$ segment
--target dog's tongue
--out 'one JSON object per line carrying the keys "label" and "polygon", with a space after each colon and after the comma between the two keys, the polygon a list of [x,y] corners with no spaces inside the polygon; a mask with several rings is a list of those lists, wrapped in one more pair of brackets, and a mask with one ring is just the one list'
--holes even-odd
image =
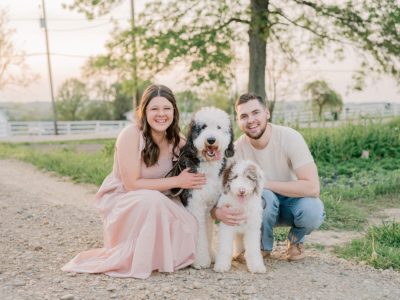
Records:
{"label": "dog's tongue", "polygon": [[244,195],[238,195],[237,198],[238,202],[242,204],[246,201],[244,200],[246,200]]}
{"label": "dog's tongue", "polygon": [[221,152],[217,150],[216,152],[215,150],[215,157],[217,160],[221,159]]}

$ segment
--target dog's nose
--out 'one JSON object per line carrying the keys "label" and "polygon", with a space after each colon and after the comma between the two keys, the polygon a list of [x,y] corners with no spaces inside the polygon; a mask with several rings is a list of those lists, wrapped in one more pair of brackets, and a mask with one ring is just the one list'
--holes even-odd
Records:
{"label": "dog's nose", "polygon": [[244,195],[245,193],[245,189],[244,188],[240,188],[239,191],[239,192],[240,195]]}
{"label": "dog's nose", "polygon": [[217,138],[212,137],[208,137],[207,140],[208,144],[210,144],[211,145],[215,143],[216,139]]}

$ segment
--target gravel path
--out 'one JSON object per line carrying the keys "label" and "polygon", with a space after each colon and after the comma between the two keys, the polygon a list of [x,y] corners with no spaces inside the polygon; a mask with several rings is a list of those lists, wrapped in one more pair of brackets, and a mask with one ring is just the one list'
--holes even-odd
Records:
{"label": "gravel path", "polygon": [[[339,259],[326,252],[308,249],[308,256],[303,262],[289,263],[281,259],[284,247],[278,245],[271,259],[266,260],[268,270],[266,274],[258,275],[249,274],[243,265],[235,262],[231,272],[224,274],[215,273],[211,270],[196,270],[189,268],[170,274],[154,273],[152,277],[146,280],[112,278],[104,275],[72,274],[60,271],[61,266],[79,252],[94,247],[100,247],[102,243],[101,223],[97,213],[90,205],[97,187],[89,185],[78,185],[54,175],[38,171],[35,167],[21,162],[9,160],[0,160],[0,299],[189,299],[400,299],[400,273],[392,270],[383,271]],[[324,234],[319,234],[319,240],[317,235],[313,237],[313,242],[324,244]]]}

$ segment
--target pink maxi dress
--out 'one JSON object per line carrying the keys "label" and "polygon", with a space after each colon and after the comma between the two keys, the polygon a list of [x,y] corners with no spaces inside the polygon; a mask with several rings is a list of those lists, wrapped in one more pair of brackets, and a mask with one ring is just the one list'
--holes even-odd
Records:
{"label": "pink maxi dress", "polygon": [[[166,193],[153,190],[147,190],[125,191],[121,179],[117,157],[115,152],[113,170],[111,174],[106,177],[96,196],[96,205],[100,212],[103,223],[104,237],[104,247],[83,252],[79,254],[63,267],[62,271],[85,273],[102,273],[115,277],[131,277],[143,279],[148,278],[155,269],[161,272],[171,272],[185,267],[194,262],[196,237],[197,233],[197,224],[194,218],[184,207],[179,200],[168,197]],[[163,178],[172,167],[171,153],[168,157],[160,158],[158,164],[147,168],[145,164],[141,159],[141,178]],[[140,150],[144,148],[144,141],[141,135]]]}

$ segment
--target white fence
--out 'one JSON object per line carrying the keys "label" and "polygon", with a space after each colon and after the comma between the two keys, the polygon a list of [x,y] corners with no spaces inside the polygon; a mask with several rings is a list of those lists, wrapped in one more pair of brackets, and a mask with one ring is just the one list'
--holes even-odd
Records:
{"label": "white fence", "polygon": [[[127,121],[59,121],[57,124],[58,134],[61,135],[86,134],[94,133],[113,132],[118,132],[131,123]],[[54,135],[54,123],[50,121],[46,122],[14,122],[0,123],[0,137],[21,136],[50,135]]]}
{"label": "white fence", "polygon": [[[378,103],[370,105],[366,104],[362,106],[353,104],[345,105],[341,113],[337,116],[339,121],[349,121],[356,122],[368,119],[379,119],[388,118],[400,115],[400,103]],[[297,109],[275,110],[273,116],[273,122],[276,123],[290,125],[297,124],[301,127],[332,127],[337,126],[342,122],[335,122],[333,113],[324,113],[323,122],[319,121],[315,113],[305,109],[295,108]],[[59,135],[89,134],[100,133],[117,133],[130,123],[130,121],[58,121],[58,131]],[[54,135],[54,125],[52,121],[44,122],[8,122],[4,119],[0,119],[0,138],[5,138],[15,136],[39,136]],[[188,124],[192,114],[186,114],[182,113],[181,120],[181,124]]]}
{"label": "white fence", "polygon": [[[400,104],[387,104],[381,103],[377,105],[353,106],[345,106],[342,111],[338,113],[337,118],[330,112],[323,112],[322,121],[353,121],[368,119],[380,119],[398,116],[400,115]],[[305,126],[312,122],[321,122],[316,113],[308,110],[291,110],[289,111],[275,110],[273,114],[274,122],[285,124],[297,124]]]}

